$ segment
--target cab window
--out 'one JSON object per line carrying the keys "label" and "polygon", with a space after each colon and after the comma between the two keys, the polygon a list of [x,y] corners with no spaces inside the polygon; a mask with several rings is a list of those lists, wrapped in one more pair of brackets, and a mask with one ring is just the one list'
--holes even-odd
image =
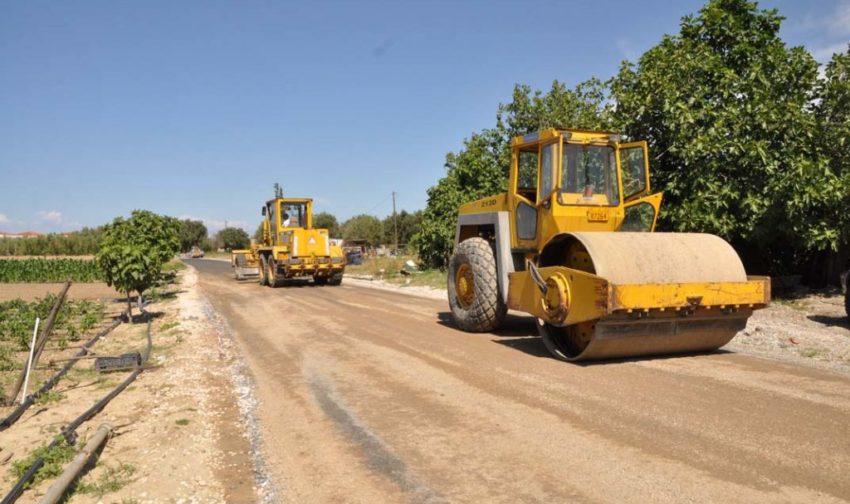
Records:
{"label": "cab window", "polygon": [[637,147],[631,147],[620,150],[620,157],[622,169],[623,183],[623,189],[626,199],[646,191],[646,167],[644,151],[641,145]]}
{"label": "cab window", "polygon": [[534,150],[523,151],[519,151],[518,162],[517,193],[533,202],[536,202],[538,163],[538,152],[536,146]]}
{"label": "cab window", "polygon": [[286,228],[289,227],[306,227],[306,204],[281,204],[281,226]]}
{"label": "cab window", "polygon": [[619,190],[616,169],[616,159],[614,150],[611,146],[596,145],[564,144],[563,163],[562,189],[559,197],[562,204],[614,206],[619,205]]}

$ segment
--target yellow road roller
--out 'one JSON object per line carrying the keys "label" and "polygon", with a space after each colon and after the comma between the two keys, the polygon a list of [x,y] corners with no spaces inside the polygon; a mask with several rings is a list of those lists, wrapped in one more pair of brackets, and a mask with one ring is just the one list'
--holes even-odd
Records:
{"label": "yellow road roller", "polygon": [[765,307],[770,301],[770,278],[747,276],[738,254],[719,236],[697,233],[653,233],[663,194],[650,194],[648,151],[645,141],[626,142],[620,135],[598,131],[547,129],[513,139],[508,192],[465,204],[459,210],[454,253],[449,262],[447,283],[450,308],[456,325],[467,332],[488,332],[499,328],[509,308],[532,314],[546,348],[557,358],[572,361],[708,351],[726,345],[745,325],[753,310]]}

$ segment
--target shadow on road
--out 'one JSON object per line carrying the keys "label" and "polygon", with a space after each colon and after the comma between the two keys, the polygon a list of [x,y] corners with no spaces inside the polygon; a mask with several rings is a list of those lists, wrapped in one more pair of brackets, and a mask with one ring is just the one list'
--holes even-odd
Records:
{"label": "shadow on road", "polygon": [[[553,359],[558,360],[546,348],[536,330],[534,318],[530,316],[521,316],[509,314],[500,328],[496,331],[483,334],[493,337],[493,342],[527,354],[536,357]],[[618,364],[634,362],[643,362],[684,358],[688,357],[733,354],[737,353],[729,350],[720,349],[711,351],[628,357],[603,360],[575,362],[571,364],[583,367],[603,366],[607,364]],[[460,331],[454,323],[450,311],[437,313],[439,324]],[[821,317],[829,320],[835,317]],[[846,320],[840,323],[846,327]]]}
{"label": "shadow on road", "polygon": [[815,322],[825,325],[829,327],[841,327],[845,328],[850,329],[850,318],[844,316],[822,315],[808,315],[807,318]]}

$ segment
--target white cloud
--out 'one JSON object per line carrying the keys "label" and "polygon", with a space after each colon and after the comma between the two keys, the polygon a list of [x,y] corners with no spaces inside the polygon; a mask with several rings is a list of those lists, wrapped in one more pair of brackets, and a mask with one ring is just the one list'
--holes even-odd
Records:
{"label": "white cloud", "polygon": [[11,222],[9,218],[4,214],[0,214],[0,224],[8,224]]}
{"label": "white cloud", "polygon": [[38,215],[41,220],[57,224],[62,222],[63,217],[61,212],[54,210],[49,211],[39,211]]}

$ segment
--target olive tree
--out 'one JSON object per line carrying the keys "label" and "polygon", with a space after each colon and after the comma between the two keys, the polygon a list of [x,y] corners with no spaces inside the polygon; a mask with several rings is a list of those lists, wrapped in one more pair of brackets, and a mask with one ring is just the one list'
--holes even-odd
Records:
{"label": "olive tree", "polygon": [[178,235],[180,224],[176,219],[143,210],[134,210],[129,219],[118,217],[111,223],[105,226],[100,240],[96,261],[105,276],[107,284],[127,296],[127,304],[128,318],[132,320],[131,292],[137,292],[139,310],[143,311],[143,293],[157,283],[161,277],[163,265],[174,257],[180,249]]}

